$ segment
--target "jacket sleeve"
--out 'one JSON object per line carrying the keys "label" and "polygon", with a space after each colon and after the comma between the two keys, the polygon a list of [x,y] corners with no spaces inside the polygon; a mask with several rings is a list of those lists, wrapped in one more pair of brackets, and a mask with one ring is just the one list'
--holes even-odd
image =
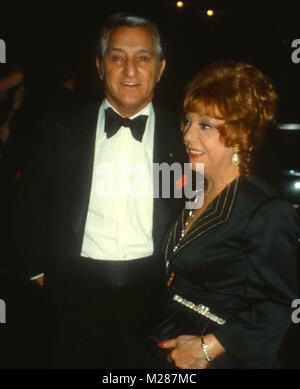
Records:
{"label": "jacket sleeve", "polygon": [[229,354],[248,368],[269,368],[273,365],[286,332],[291,322],[292,310],[291,306],[293,299],[297,298],[297,242],[299,235],[299,221],[295,212],[287,201],[277,198],[273,198],[265,202],[257,208],[250,218],[244,233],[244,237],[247,248],[247,279],[245,283],[245,295],[249,309],[234,315],[222,326],[213,333]]}

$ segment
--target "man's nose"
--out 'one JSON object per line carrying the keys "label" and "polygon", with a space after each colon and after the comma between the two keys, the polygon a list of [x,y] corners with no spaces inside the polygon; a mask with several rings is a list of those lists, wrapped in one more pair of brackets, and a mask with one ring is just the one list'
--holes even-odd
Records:
{"label": "man's nose", "polygon": [[125,75],[131,78],[136,76],[137,71],[137,65],[135,60],[133,59],[127,59],[124,65],[123,71]]}

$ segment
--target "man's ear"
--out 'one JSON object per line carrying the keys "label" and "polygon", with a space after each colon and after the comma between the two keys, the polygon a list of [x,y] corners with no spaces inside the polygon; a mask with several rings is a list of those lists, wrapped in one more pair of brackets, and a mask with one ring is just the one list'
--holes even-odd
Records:
{"label": "man's ear", "polygon": [[100,57],[96,57],[96,65],[98,73],[100,79],[103,80],[102,61],[98,58]]}
{"label": "man's ear", "polygon": [[157,82],[159,82],[164,71],[166,65],[166,61],[167,60],[163,59],[160,65],[160,68],[158,73]]}

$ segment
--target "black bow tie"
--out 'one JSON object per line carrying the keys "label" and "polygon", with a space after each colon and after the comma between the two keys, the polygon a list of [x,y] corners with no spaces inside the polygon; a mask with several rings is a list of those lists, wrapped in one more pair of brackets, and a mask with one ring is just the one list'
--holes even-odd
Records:
{"label": "black bow tie", "polygon": [[123,126],[131,129],[132,136],[137,140],[141,142],[143,137],[148,116],[146,115],[141,115],[133,119],[125,118],[116,113],[113,109],[109,107],[105,111],[105,131],[108,139],[109,138],[116,134],[119,129]]}

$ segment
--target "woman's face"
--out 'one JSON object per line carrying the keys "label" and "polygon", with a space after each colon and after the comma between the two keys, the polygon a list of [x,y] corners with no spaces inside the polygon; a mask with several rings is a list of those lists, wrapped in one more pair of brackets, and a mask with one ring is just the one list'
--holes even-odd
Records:
{"label": "woman's face", "polygon": [[217,174],[222,174],[222,172],[233,166],[231,162],[233,153],[232,148],[227,148],[220,139],[220,134],[218,128],[220,125],[224,124],[224,120],[217,119],[206,115],[200,112],[188,112],[186,115],[186,123],[183,132],[184,141],[187,152],[189,156],[189,160],[192,165],[192,169],[199,172],[199,166],[197,169],[197,163],[204,163],[204,175],[212,177]]}

